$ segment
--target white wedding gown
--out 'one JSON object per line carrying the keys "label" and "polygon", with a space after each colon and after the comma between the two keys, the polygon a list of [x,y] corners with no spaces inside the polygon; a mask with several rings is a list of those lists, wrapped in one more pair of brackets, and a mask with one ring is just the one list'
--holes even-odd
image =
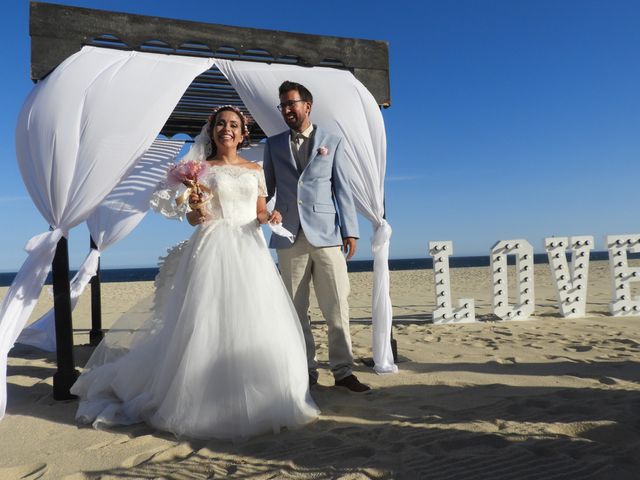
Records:
{"label": "white wedding gown", "polygon": [[[240,439],[266,432],[276,432],[283,427],[293,428],[315,420],[319,412],[309,393],[307,365],[303,335],[293,306],[270,255],[256,217],[257,195],[266,195],[263,172],[238,166],[212,166],[205,180],[214,193],[210,205],[214,219],[197,227],[191,238],[170,250],[159,271],[151,314],[132,332],[126,320],[117,322],[94,353],[71,391],[81,398],[76,420],[96,427],[146,422],[158,429],[193,438]],[[172,201],[166,193],[156,192],[155,208],[171,205],[161,199]],[[168,216],[175,214],[169,207],[164,213]]]}

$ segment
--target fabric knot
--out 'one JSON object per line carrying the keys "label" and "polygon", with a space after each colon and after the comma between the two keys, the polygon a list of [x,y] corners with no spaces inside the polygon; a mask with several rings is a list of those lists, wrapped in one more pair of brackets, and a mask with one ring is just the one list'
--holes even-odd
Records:
{"label": "fabric knot", "polygon": [[392,228],[385,219],[381,219],[379,223],[374,230],[374,234],[371,240],[372,247],[372,251],[374,254],[381,250],[386,244],[388,249],[388,243],[390,239],[392,232]]}
{"label": "fabric knot", "polygon": [[24,248],[26,252],[30,254],[35,251],[45,248],[45,249],[52,248],[55,250],[57,243],[62,237],[68,237],[68,232],[60,228],[51,229],[51,230],[32,237],[26,244]]}

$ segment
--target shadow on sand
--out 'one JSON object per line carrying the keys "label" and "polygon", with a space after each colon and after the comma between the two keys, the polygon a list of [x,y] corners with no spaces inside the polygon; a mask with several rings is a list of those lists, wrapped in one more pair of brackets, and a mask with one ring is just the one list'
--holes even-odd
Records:
{"label": "shadow on sand", "polygon": [[[321,385],[313,388],[312,393],[323,413],[319,421],[296,431],[284,431],[277,435],[264,435],[239,443],[216,441],[186,441],[187,448],[177,448],[174,437],[140,425],[116,429],[132,438],[149,434],[172,441],[167,450],[141,458],[131,466],[96,472],[85,472],[86,477],[137,478],[334,478],[535,479],[636,479],[640,468],[640,391],[611,387],[618,380],[640,382],[640,365],[635,362],[578,363],[566,361],[538,364],[461,363],[430,365],[408,361],[403,363],[404,383],[414,374],[447,371],[484,373],[507,377],[512,375],[553,376],[569,375],[597,380],[603,388],[526,387],[503,384],[454,386],[444,385],[407,384],[376,388],[369,394],[355,395]],[[19,347],[11,352],[12,358],[38,361],[39,367],[27,363],[9,366],[8,376],[22,376],[32,379],[30,386],[9,385],[8,414],[37,416],[57,423],[74,424],[76,401],[58,402],[52,400],[50,378],[55,371],[55,355]],[[91,352],[90,347],[80,346],[75,349],[77,363],[83,366]]]}

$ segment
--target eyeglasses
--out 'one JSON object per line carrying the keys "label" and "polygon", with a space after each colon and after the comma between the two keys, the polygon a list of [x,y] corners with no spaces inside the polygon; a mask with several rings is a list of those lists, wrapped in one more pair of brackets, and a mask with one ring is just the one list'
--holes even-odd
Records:
{"label": "eyeglasses", "polygon": [[300,99],[296,100],[293,100],[282,103],[281,103],[275,107],[281,112],[288,108],[293,108],[296,103],[299,102],[304,102],[304,100]]}

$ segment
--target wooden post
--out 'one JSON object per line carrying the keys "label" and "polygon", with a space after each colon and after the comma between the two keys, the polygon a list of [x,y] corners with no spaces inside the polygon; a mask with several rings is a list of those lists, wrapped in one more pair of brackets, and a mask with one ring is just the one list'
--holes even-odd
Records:
{"label": "wooden post", "polygon": [[[95,276],[91,280],[91,328],[89,336],[91,346],[97,346],[102,341],[104,334],[101,324],[101,294],[100,271],[100,259],[98,259],[98,264]],[[90,248],[97,249],[97,247],[92,237],[90,237]]]}
{"label": "wooden post", "polygon": [[394,363],[397,363],[398,361],[397,341],[394,339],[393,334],[393,327],[392,325],[391,332],[391,340],[390,340]]}
{"label": "wooden post", "polygon": [[58,242],[52,265],[52,275],[54,298],[54,305],[56,340],[57,371],[53,377],[53,397],[57,400],[64,400],[77,398],[69,392],[80,373],[75,369],[73,348],[72,311],[71,306],[69,276],[68,244],[66,238],[62,237]]}

